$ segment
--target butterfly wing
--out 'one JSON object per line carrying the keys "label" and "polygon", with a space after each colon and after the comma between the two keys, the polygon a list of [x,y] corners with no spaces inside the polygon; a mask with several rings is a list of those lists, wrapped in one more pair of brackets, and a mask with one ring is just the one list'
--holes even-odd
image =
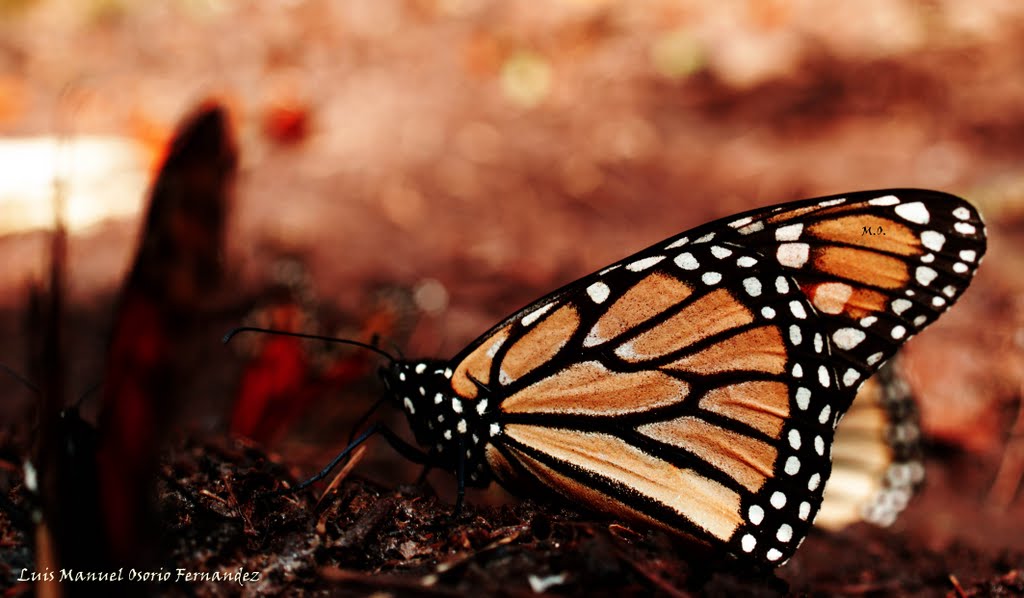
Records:
{"label": "butterfly wing", "polygon": [[102,390],[97,457],[104,519],[113,561],[139,563],[152,545],[152,517],[149,495],[157,469],[160,446],[181,400],[189,351],[185,348],[188,332],[202,327],[201,308],[219,286],[225,221],[237,158],[226,112],[215,104],[203,104],[181,126],[170,146],[152,191],[137,253],[119,297],[117,312],[113,323]]}
{"label": "butterfly wing", "polygon": [[832,451],[833,469],[815,525],[827,529],[837,529],[858,521],[864,521],[885,527],[892,524],[918,489],[924,479],[918,411],[910,387],[900,374],[898,358],[885,363],[876,375],[862,385],[854,401],[837,428]]}
{"label": "butterfly wing", "polygon": [[860,193],[805,201],[753,211],[710,223],[651,247],[559,290],[514,314],[471,345],[453,361],[452,389],[459,398],[473,401],[482,391],[499,400],[498,426],[487,452],[495,476],[509,487],[536,481],[599,510],[644,520],[679,531],[711,546],[771,567],[786,561],[802,540],[821,503],[823,486],[829,474],[833,430],[861,383],[905,341],[939,316],[966,288],[985,249],[984,228],[974,207],[954,196],[930,191],[903,190]]}
{"label": "butterfly wing", "polygon": [[843,387],[855,389],[906,341],[934,321],[957,300],[969,284],[986,250],[985,227],[976,209],[966,201],[947,193],[913,189],[863,192],[806,201],[748,213],[700,228],[695,233],[727,228],[721,235],[767,255],[794,277],[828,329],[832,355],[840,371]]}

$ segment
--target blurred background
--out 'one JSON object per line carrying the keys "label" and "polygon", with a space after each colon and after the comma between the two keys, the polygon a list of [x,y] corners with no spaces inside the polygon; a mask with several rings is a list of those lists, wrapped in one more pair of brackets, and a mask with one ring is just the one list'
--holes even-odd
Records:
{"label": "blurred background", "polygon": [[[116,294],[132,262],[149,186],[176,125],[198,102],[214,97],[228,108],[240,157],[223,258],[227,290],[209,299],[214,324],[199,348],[204,367],[177,415],[188,430],[223,431],[254,343],[222,348],[218,336],[235,324],[288,322],[297,329],[398,343],[406,356],[451,356],[502,317],[552,289],[681,230],[749,208],[819,195],[883,187],[927,187],[956,193],[977,204],[989,226],[990,250],[974,284],[953,311],[906,347],[905,372],[921,401],[923,432],[948,462],[929,463],[930,486],[902,523],[940,551],[954,544],[1022,548],[1024,432],[1024,4],[1011,0],[871,0],[842,4],[792,0],[701,2],[697,0],[504,2],[493,0],[232,1],[0,0],[0,362],[24,372],[33,329],[25,323],[29,283],[45,277],[55,180],[63,187],[69,231],[67,267],[68,393],[74,397],[100,379]],[[15,381],[0,376],[0,425],[13,445],[27,434],[33,395]],[[344,445],[343,433],[304,421],[309,434],[275,431],[279,449],[324,454],[323,440]],[[335,389],[323,401],[365,409],[368,394]],[[284,315],[266,306],[293,306]]]}

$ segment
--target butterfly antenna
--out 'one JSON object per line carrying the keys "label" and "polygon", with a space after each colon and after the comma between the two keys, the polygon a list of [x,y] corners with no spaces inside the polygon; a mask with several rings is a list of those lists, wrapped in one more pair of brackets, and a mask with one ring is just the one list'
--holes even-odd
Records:
{"label": "butterfly antenna", "polygon": [[40,389],[21,375],[4,364],[0,363],[0,369],[22,384],[31,391],[36,394],[40,394]]}
{"label": "butterfly antenna", "polygon": [[226,344],[236,335],[243,332],[257,332],[268,334],[315,340],[360,347],[378,354],[386,358],[391,362],[397,361],[395,357],[380,348],[368,343],[347,339],[277,330],[257,327],[244,326],[232,329],[223,337],[222,342]]}

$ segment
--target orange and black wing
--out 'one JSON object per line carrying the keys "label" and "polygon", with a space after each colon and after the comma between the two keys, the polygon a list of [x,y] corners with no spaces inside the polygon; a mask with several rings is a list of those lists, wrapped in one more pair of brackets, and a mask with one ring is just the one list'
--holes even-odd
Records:
{"label": "orange and black wing", "polygon": [[667,527],[717,549],[772,568],[790,557],[806,534],[819,509],[831,466],[833,431],[861,385],[904,342],[936,319],[967,287],[985,250],[985,230],[974,207],[957,197],[933,191],[891,190],[815,199],[752,211],[705,225],[651,247],[557,291],[513,315],[472,344],[452,362],[451,388],[460,399],[483,402],[482,391],[493,404],[476,406],[481,414],[495,410],[486,459],[498,479],[511,488],[537,482],[591,508]]}

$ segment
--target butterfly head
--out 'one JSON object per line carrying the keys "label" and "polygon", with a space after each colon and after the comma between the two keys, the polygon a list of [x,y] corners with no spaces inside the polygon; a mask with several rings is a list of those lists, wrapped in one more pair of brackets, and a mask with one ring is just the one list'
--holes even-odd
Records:
{"label": "butterfly head", "polygon": [[418,444],[426,448],[437,466],[454,472],[462,459],[468,485],[485,486],[489,481],[486,464],[485,448],[491,437],[500,433],[500,426],[492,419],[486,398],[470,400],[459,397],[452,387],[451,380],[453,373],[446,361],[396,361],[380,372],[389,395],[405,414]]}

